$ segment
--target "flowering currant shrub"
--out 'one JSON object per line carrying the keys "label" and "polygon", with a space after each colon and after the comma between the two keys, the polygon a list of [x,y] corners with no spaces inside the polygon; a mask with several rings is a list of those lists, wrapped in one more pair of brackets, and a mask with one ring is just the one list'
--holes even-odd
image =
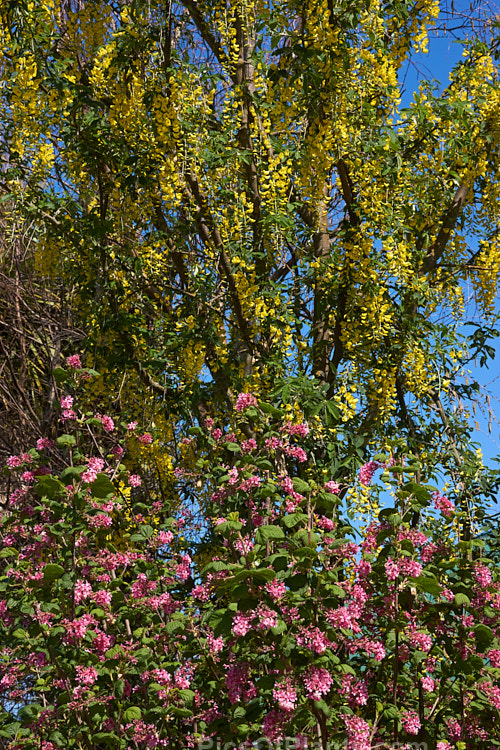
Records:
{"label": "flowering currant shrub", "polygon": [[[292,736],[298,747],[332,747],[336,742],[354,750],[419,741],[439,750],[500,747],[500,586],[498,572],[481,554],[481,545],[456,538],[460,515],[452,501],[433,487],[414,482],[412,463],[391,455],[365,464],[350,482],[326,475],[317,459],[322,436],[305,422],[291,422],[286,412],[240,393],[231,425],[217,426],[209,419],[183,437],[183,443],[204,448],[198,467],[177,465],[178,491],[211,487],[203,533],[186,534],[186,518],[156,504],[154,513],[141,501],[140,478],[126,470],[117,424],[109,415],[78,416],[77,403],[68,395],[61,400],[65,432],[55,446],[45,438],[28,454],[10,457],[7,469],[18,482],[2,520],[0,599],[0,687],[3,706],[0,733],[10,749],[214,747],[218,741],[244,748],[259,740],[273,743]],[[369,486],[379,468],[393,507],[386,507],[362,535],[344,520],[343,497],[351,485]],[[51,453],[65,451],[67,467],[57,475],[51,473]],[[128,426],[128,440],[136,429]]]}

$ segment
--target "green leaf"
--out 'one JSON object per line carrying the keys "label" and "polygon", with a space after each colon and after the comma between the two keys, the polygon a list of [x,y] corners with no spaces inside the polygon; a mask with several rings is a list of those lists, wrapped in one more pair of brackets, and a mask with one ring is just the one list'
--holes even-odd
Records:
{"label": "green leaf", "polygon": [[288,515],[285,515],[282,519],[282,523],[286,528],[291,528],[297,524],[302,521],[303,522],[307,521],[308,517],[306,514],[296,512]]}
{"label": "green leaf", "polygon": [[45,496],[50,499],[54,498],[56,494],[61,494],[65,492],[65,487],[62,482],[50,475],[47,475],[40,478],[33,489],[39,497]]}
{"label": "green leaf", "polygon": [[125,710],[122,717],[124,723],[130,723],[136,720],[141,719],[142,714],[140,708],[136,706],[132,706]]}
{"label": "green leaf", "polygon": [[107,475],[103,473],[99,473],[93,483],[91,483],[90,487],[92,495],[97,498],[102,499],[106,498],[109,494],[115,494],[115,488],[113,484]]}
{"label": "green leaf", "polygon": [[35,703],[22,707],[19,711],[18,716],[21,721],[26,722],[31,721],[37,717],[41,710],[41,706]]}
{"label": "green leaf", "polygon": [[78,478],[85,469],[85,466],[70,466],[63,470],[60,475],[61,479],[74,478]]}
{"label": "green leaf", "polygon": [[64,569],[60,564],[50,563],[45,565],[43,569],[43,576],[44,584],[50,584],[61,577],[64,573]]}
{"label": "green leaf", "polygon": [[61,436],[60,436],[56,439],[57,445],[62,446],[60,447],[67,446],[72,446],[76,445],[76,440],[74,436],[69,434],[65,434]]}
{"label": "green leaf", "polygon": [[474,634],[478,650],[481,652],[485,651],[494,639],[495,635],[493,630],[485,624],[479,624],[474,627]]}
{"label": "green leaf", "polygon": [[57,367],[52,371],[52,375],[57,384],[59,385],[69,379],[70,375],[68,371],[61,367]]}
{"label": "green leaf", "polygon": [[416,588],[422,591],[430,594],[434,596],[438,596],[441,592],[442,588],[436,579],[431,577],[424,576],[420,576],[415,579],[414,584]]}
{"label": "green leaf", "polygon": [[284,539],[285,535],[283,530],[281,527],[273,525],[269,525],[265,526],[262,526],[256,530],[255,534],[255,538],[257,543],[262,544],[269,540],[277,540]]}
{"label": "green leaf", "polygon": [[470,599],[466,594],[462,593],[457,593],[454,597],[454,601],[455,605],[459,606],[463,605],[467,606],[471,604]]}
{"label": "green leaf", "polygon": [[311,491],[311,487],[307,482],[297,476],[292,479],[292,483],[295,491],[301,494],[307,493]]}
{"label": "green leaf", "polygon": [[178,694],[182,699],[185,703],[190,704],[192,703],[195,696],[195,692],[193,690],[187,689],[179,689]]}
{"label": "green leaf", "polygon": [[19,552],[13,547],[6,547],[0,550],[0,558],[6,558],[15,556],[16,558],[19,554]]}

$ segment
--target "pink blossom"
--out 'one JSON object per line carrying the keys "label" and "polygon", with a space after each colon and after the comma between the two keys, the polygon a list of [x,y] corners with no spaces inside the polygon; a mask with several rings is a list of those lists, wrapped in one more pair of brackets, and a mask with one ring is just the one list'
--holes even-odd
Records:
{"label": "pink blossom", "polygon": [[421,725],[419,717],[417,713],[413,710],[409,710],[405,712],[401,718],[402,725],[405,731],[409,734],[413,735],[417,735],[420,729]]}
{"label": "pink blossom", "polygon": [[92,643],[92,647],[99,653],[103,654],[110,649],[113,644],[113,637],[108,635],[102,631],[97,631]]}
{"label": "pink blossom", "polygon": [[359,473],[360,483],[368,487],[371,483],[372,478],[375,472],[380,465],[379,461],[369,461],[361,467]]}
{"label": "pink blossom", "polygon": [[307,422],[300,423],[302,424],[297,424],[287,423],[280,428],[281,432],[285,432],[289,435],[293,436],[304,437],[309,434],[309,426]]}
{"label": "pink blossom", "polygon": [[258,608],[257,613],[257,621],[256,625],[257,629],[262,630],[266,630],[273,627],[277,626],[278,620],[277,613],[265,605],[261,603]]}
{"label": "pink blossom", "polygon": [[221,636],[216,638],[213,633],[209,633],[207,637],[207,647],[212,655],[218,653],[223,650],[225,645],[224,642],[224,638]]}
{"label": "pink blossom", "polygon": [[370,573],[372,569],[371,563],[366,560],[360,560],[357,567],[357,571],[359,578],[366,578]]}
{"label": "pink blossom", "polygon": [[96,418],[100,420],[102,424],[104,429],[106,432],[110,432],[114,431],[115,427],[114,422],[112,418],[106,415],[102,415],[96,414]]}
{"label": "pink blossom", "polygon": [[249,666],[246,664],[237,664],[228,668],[225,679],[229,700],[233,705],[242,699],[244,699],[247,691],[247,684],[249,676]]}
{"label": "pink blossom", "polygon": [[244,454],[247,454],[252,452],[256,450],[257,448],[257,444],[255,440],[256,439],[251,438],[250,439],[242,441],[241,445],[241,449]]}
{"label": "pink blossom", "polygon": [[109,528],[112,524],[112,518],[105,514],[99,513],[89,518],[89,525],[96,529],[101,528]]}
{"label": "pink blossom", "polygon": [[286,592],[286,588],[284,582],[280,580],[274,579],[266,583],[265,587],[267,591],[273,600],[276,601],[280,599],[284,596]]}
{"label": "pink blossom", "polygon": [[256,398],[252,394],[248,393],[240,393],[237,398],[235,406],[235,410],[241,412],[248,408],[252,406],[257,406],[258,403]]}
{"label": "pink blossom", "polygon": [[189,664],[185,664],[177,669],[174,675],[175,684],[178,688],[183,689],[188,689],[190,685],[193,671],[193,667]]}
{"label": "pink blossom", "polygon": [[320,667],[311,666],[306,674],[304,675],[303,680],[308,697],[314,700],[321,700],[322,696],[328,693],[333,682],[333,679],[329,672],[325,669]]}
{"label": "pink blossom", "polygon": [[296,707],[297,695],[297,689],[295,684],[291,678],[287,677],[280,683],[276,684],[272,691],[273,698],[281,709],[287,711],[291,711]]}
{"label": "pink blossom", "polygon": [[489,659],[492,667],[500,667],[500,650],[496,649],[492,649],[486,654]]}
{"label": "pink blossom", "polygon": [[443,740],[438,742],[436,746],[436,750],[453,750],[451,744],[447,741]]}
{"label": "pink blossom", "polygon": [[54,447],[54,441],[49,438],[43,437],[39,439],[38,439],[36,443],[37,450],[45,450]]}
{"label": "pink blossom", "polygon": [[220,440],[220,439],[222,436],[222,430],[219,428],[215,428],[212,432],[212,436],[214,440]]}
{"label": "pink blossom", "polygon": [[321,654],[331,646],[331,643],[326,634],[322,632],[319,628],[311,626],[301,628],[296,637],[297,645],[305,647],[316,653]]}
{"label": "pink blossom", "polygon": [[422,568],[421,564],[417,561],[413,559],[409,558],[401,558],[400,563],[401,571],[406,575],[412,577],[416,577],[420,576],[422,572]]}
{"label": "pink blossom", "polygon": [[445,496],[438,492],[434,492],[432,495],[434,506],[443,513],[444,516],[448,518],[451,517],[452,513],[455,509],[454,503]]}
{"label": "pink blossom", "polygon": [[234,617],[232,623],[232,632],[238,637],[244,636],[251,628],[251,623],[254,618],[254,614],[250,613],[237,613]]}
{"label": "pink blossom", "polygon": [[90,686],[97,680],[98,674],[96,670],[93,666],[88,667],[84,667],[80,665],[76,665],[76,670],[78,678],[81,683],[86,686]]}
{"label": "pink blossom", "polygon": [[384,567],[385,567],[386,574],[389,581],[395,581],[399,574],[399,565],[398,561],[393,560],[393,557],[389,557],[386,562]]}
{"label": "pink blossom", "polygon": [[491,682],[487,681],[480,684],[479,687],[485,694],[490,704],[497,709],[500,709],[500,689],[497,685],[493,685]]}
{"label": "pink blossom", "polygon": [[91,457],[88,461],[87,466],[87,470],[81,474],[81,480],[89,484],[92,483],[96,480],[98,473],[102,472],[104,465],[104,460],[96,457]]}
{"label": "pink blossom", "polygon": [[130,486],[134,487],[138,487],[141,486],[142,482],[141,478],[137,475],[131,474],[129,477],[129,482]]}
{"label": "pink blossom", "polygon": [[422,548],[421,553],[421,558],[424,563],[429,562],[432,558],[438,549],[438,546],[432,542],[429,542]]}
{"label": "pink blossom", "polygon": [[434,692],[436,687],[436,683],[434,679],[428,676],[422,678],[422,688],[427,692]]}
{"label": "pink blossom", "polygon": [[138,438],[139,442],[143,445],[147,445],[152,443],[153,439],[151,434],[147,433],[143,433],[145,434],[139,436]]}
{"label": "pink blossom", "polygon": [[81,369],[82,365],[78,354],[73,354],[75,355],[71,355],[66,358],[66,364],[73,369]]}
{"label": "pink blossom", "polygon": [[246,555],[254,549],[254,543],[250,537],[247,536],[240,539],[236,539],[234,544],[235,549],[242,555]]}
{"label": "pink blossom", "polygon": [[381,642],[368,640],[364,646],[366,652],[372,654],[377,661],[382,661],[385,657],[386,653],[384,645]]}
{"label": "pink blossom", "polygon": [[484,565],[477,563],[473,571],[474,577],[477,583],[481,587],[486,587],[492,583],[492,575],[490,570]]}
{"label": "pink blossom", "polygon": [[323,516],[318,517],[316,521],[316,525],[320,528],[326,531],[332,531],[335,527],[334,522],[330,519],[323,515]]}
{"label": "pink blossom", "polygon": [[93,594],[93,598],[96,604],[100,606],[108,608],[110,606],[112,598],[112,593],[109,591],[103,590],[99,590]]}
{"label": "pink blossom", "polygon": [[238,488],[239,490],[247,492],[252,489],[260,486],[262,480],[259,476],[253,475],[245,480],[240,484]]}
{"label": "pink blossom", "polygon": [[233,467],[229,472],[228,474],[229,478],[229,485],[234,485],[238,482],[239,478],[239,473],[237,468]]}
{"label": "pink blossom", "polygon": [[133,421],[127,424],[127,430],[132,431],[134,431],[136,428],[138,423],[137,421]]}
{"label": "pink blossom", "polygon": [[360,717],[355,715],[347,716],[347,714],[344,718],[348,736],[347,750],[370,750],[370,727],[368,723]]}
{"label": "pink blossom", "polygon": [[74,592],[74,596],[75,604],[79,604],[90,596],[92,592],[92,588],[91,584],[87,581],[81,580],[77,580],[75,584]]}
{"label": "pink blossom", "polygon": [[138,599],[143,597],[155,590],[157,586],[157,583],[148,579],[144,573],[140,573],[137,578],[132,584],[130,588],[131,595],[134,599]]}
{"label": "pink blossom", "polygon": [[171,543],[174,537],[173,533],[170,531],[159,531],[156,538],[157,542],[162,545]]}
{"label": "pink blossom", "polygon": [[411,646],[419,649],[426,652],[430,650],[432,646],[432,639],[430,635],[420,632],[413,630],[408,634],[408,639]]}
{"label": "pink blossom", "polygon": [[357,680],[352,674],[345,674],[341,676],[341,683],[340,694],[347,697],[349,704],[353,709],[356,706],[366,705],[368,700],[368,690],[366,684],[363,680]]}
{"label": "pink blossom", "polygon": [[68,410],[72,408],[74,401],[73,397],[69,396],[62,397],[60,402],[61,406],[62,409],[66,409]]}
{"label": "pink blossom", "polygon": [[325,489],[329,492],[333,494],[338,495],[340,491],[340,486],[336,481],[331,480],[327,482],[326,482],[324,486]]}
{"label": "pink blossom", "polygon": [[21,466],[23,462],[22,461],[20,457],[15,455],[11,455],[13,456],[8,457],[6,462],[9,469],[13,469]]}
{"label": "pink blossom", "polygon": [[268,712],[264,718],[262,725],[262,733],[268,740],[277,739],[282,736],[282,729],[288,719],[288,713],[277,709],[273,709]]}

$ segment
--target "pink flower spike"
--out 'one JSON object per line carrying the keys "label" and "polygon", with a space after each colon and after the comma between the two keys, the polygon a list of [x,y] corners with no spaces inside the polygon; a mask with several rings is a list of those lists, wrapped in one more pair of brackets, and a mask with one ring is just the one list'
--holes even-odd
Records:
{"label": "pink flower spike", "polygon": [[235,406],[235,410],[241,412],[248,408],[252,406],[257,406],[258,403],[256,398],[252,394],[248,393],[239,393]]}
{"label": "pink flower spike", "polygon": [[75,354],[76,355],[71,355],[66,358],[66,364],[73,369],[80,369],[83,367],[82,366],[79,355]]}

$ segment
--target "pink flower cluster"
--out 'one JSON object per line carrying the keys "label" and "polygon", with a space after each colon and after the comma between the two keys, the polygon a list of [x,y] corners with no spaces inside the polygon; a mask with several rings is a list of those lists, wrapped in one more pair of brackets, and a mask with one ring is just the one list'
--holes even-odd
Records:
{"label": "pink flower cluster", "polygon": [[490,570],[484,565],[477,563],[474,568],[473,573],[475,579],[478,585],[483,588],[489,586],[492,582],[493,578]]}
{"label": "pink flower cluster", "polygon": [[257,399],[250,393],[240,393],[237,398],[237,400],[234,408],[236,411],[241,412],[250,407],[258,405]]}
{"label": "pink flower cluster", "polygon": [[88,459],[86,471],[82,473],[81,480],[89,484],[93,483],[97,479],[97,474],[103,471],[105,463],[103,459],[96,457],[92,457]]}
{"label": "pink flower cluster", "polygon": [[393,582],[400,575],[414,577],[420,576],[422,572],[422,565],[417,561],[411,558],[400,558],[399,560],[395,560],[390,556],[385,563],[385,569],[388,580]]}
{"label": "pink flower cluster", "polygon": [[271,580],[265,586],[266,590],[274,601],[278,600],[285,596],[286,592],[286,587],[283,581],[276,579]]}
{"label": "pink flower cluster", "polygon": [[97,680],[98,674],[96,670],[93,666],[88,667],[84,667],[80,665],[77,665],[76,668],[77,677],[81,684],[86,686],[90,686]]}
{"label": "pink flower cluster", "polygon": [[74,401],[73,397],[69,396],[66,396],[62,398],[60,403],[63,410],[61,418],[63,422],[72,419],[76,419],[77,415],[72,408]]}
{"label": "pink flower cluster", "polygon": [[369,486],[376,470],[381,466],[380,462],[376,461],[369,461],[362,466],[359,471],[359,475],[360,483],[365,486]]}
{"label": "pink flower cluster", "polygon": [[311,666],[308,671],[303,677],[304,686],[305,686],[308,697],[314,700],[321,700],[322,696],[327,694],[329,691],[334,680],[326,668]]}
{"label": "pink flower cluster", "polygon": [[353,708],[357,706],[366,705],[368,700],[368,691],[366,683],[362,680],[358,680],[351,674],[344,674],[341,678],[341,687],[339,691],[341,695],[346,696],[349,704]]}
{"label": "pink flower cluster", "polygon": [[298,645],[308,648],[311,651],[320,654],[327,650],[332,645],[326,634],[316,627],[310,626],[306,627],[302,627],[296,637],[296,641]]}
{"label": "pink flower cluster", "polygon": [[401,718],[401,722],[404,729],[407,733],[413,735],[417,735],[421,727],[421,723],[418,715],[414,710],[410,710],[405,712]]}
{"label": "pink flower cluster", "polygon": [[115,425],[113,419],[107,415],[96,414],[95,416],[101,423],[103,427],[106,432],[111,432],[115,430]]}
{"label": "pink flower cluster", "polygon": [[324,484],[324,488],[329,492],[333,494],[338,495],[340,491],[340,486],[336,481],[330,480]]}
{"label": "pink flower cluster", "polygon": [[272,692],[273,698],[281,709],[285,711],[291,711],[296,708],[297,698],[297,689],[296,685],[290,677],[284,679],[281,683],[276,684]]}
{"label": "pink flower cluster", "polygon": [[228,668],[225,679],[229,701],[234,704],[241,700],[246,702],[255,696],[257,692],[255,686],[249,681],[249,665],[245,664],[237,664]]}
{"label": "pink flower cluster", "polygon": [[307,422],[304,422],[300,424],[294,424],[287,422],[279,429],[283,432],[291,436],[306,437],[309,433],[309,426]]}
{"label": "pink flower cluster", "polygon": [[348,738],[347,750],[370,750],[370,727],[367,722],[358,716],[346,716],[344,717]]}
{"label": "pink flower cluster", "polygon": [[66,358],[66,364],[73,369],[81,369],[82,367],[81,361],[79,356],[80,355],[76,354],[75,355],[71,355]]}
{"label": "pink flower cluster", "polygon": [[449,518],[455,510],[455,507],[452,501],[442,494],[438,492],[433,492],[432,497],[435,508],[441,511],[445,517]]}

